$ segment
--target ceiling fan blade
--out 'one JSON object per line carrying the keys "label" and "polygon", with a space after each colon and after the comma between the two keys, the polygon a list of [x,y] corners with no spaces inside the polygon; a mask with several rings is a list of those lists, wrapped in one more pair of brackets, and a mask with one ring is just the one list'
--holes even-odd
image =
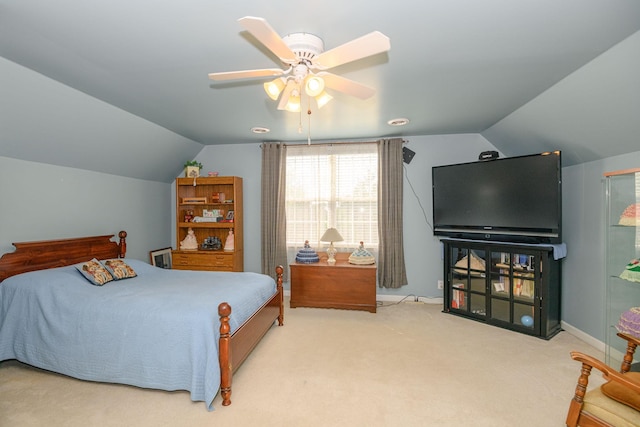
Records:
{"label": "ceiling fan blade", "polygon": [[209,73],[208,75],[210,79],[223,81],[224,80],[241,79],[248,78],[267,77],[280,76],[285,72],[281,69],[277,69],[266,69],[246,70],[227,72],[223,72]]}
{"label": "ceiling fan blade", "polygon": [[369,98],[375,94],[376,90],[373,88],[357,82],[331,73],[324,72],[320,72],[315,75],[322,77],[325,83],[325,87],[336,90],[361,99],[365,99]]}
{"label": "ceiling fan blade", "polygon": [[324,52],[313,58],[312,62],[314,67],[322,70],[331,68],[367,57],[390,50],[390,39],[385,35],[377,30],[366,35]]}
{"label": "ceiling fan blade", "polygon": [[286,110],[286,106],[287,104],[292,91],[297,87],[297,85],[294,80],[289,80],[286,85],[282,92],[280,100],[278,106],[278,110]]}
{"label": "ceiling fan blade", "polygon": [[237,20],[241,25],[260,42],[278,57],[282,61],[289,64],[293,64],[297,62],[297,59],[295,54],[285,43],[277,32],[269,25],[265,19],[257,17],[246,16]]}

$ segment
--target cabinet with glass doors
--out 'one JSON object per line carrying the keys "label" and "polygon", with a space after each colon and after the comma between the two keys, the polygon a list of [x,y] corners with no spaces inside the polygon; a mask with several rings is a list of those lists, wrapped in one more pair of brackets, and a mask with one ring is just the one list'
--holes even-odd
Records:
{"label": "cabinet with glass doors", "polygon": [[447,239],[442,241],[444,246],[444,311],[504,328],[547,339],[552,337],[561,330],[560,325],[560,262],[554,259],[552,247]]}
{"label": "cabinet with glass doors", "polygon": [[[640,169],[629,169],[605,173],[606,211],[606,278],[605,321],[605,363],[618,370],[626,350],[627,342],[616,335],[622,329],[629,334],[632,329],[636,335],[640,327],[637,321],[639,315],[633,313],[631,309],[637,310],[640,305],[640,272],[638,268],[640,256]],[[631,369],[639,370],[636,363]],[[623,313],[625,321],[620,324]]]}

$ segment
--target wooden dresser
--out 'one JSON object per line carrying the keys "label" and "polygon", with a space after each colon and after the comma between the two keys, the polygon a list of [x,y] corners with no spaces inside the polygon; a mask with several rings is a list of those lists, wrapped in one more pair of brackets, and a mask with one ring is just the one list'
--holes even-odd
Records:
{"label": "wooden dresser", "polygon": [[290,276],[291,290],[290,307],[307,307],[347,309],[368,311],[376,313],[376,265],[355,265],[347,263],[350,253],[337,253],[336,258],[336,265],[327,265],[326,254],[320,254],[320,263],[306,264],[296,263],[290,264]]}

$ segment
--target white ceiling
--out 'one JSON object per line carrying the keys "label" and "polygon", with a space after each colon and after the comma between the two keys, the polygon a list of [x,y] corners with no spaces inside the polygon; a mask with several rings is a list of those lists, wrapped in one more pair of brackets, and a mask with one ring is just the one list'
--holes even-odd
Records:
{"label": "white ceiling", "polygon": [[[311,111],[311,137],[315,140],[357,139],[374,137],[484,132],[505,155],[536,151],[529,143],[538,136],[528,128],[529,139],[519,137],[508,121],[510,116],[524,128],[538,126],[545,117],[536,111],[534,123],[520,119],[523,109],[565,78],[640,30],[640,0],[403,0],[376,2],[362,0],[307,2],[284,0],[189,0],[173,1],[131,0],[93,1],[83,0],[0,0],[0,56],[202,144],[246,143],[266,140],[295,141],[307,139],[307,115],[279,111],[263,91],[261,79],[219,83],[208,80],[207,73],[281,66],[274,57],[236,22],[243,16],[261,16],[282,35],[298,31],[320,35],[327,50],[377,29],[391,38],[391,51],[336,68],[331,71],[378,89],[375,96],[365,101],[333,92],[334,100],[321,110]],[[591,149],[569,148],[577,153],[567,163],[589,160]],[[401,128],[389,127],[386,121],[400,117],[410,118],[410,125]],[[256,135],[249,132],[255,126],[271,128],[270,134]],[[548,113],[559,103],[552,98],[542,109]],[[575,103],[560,102],[559,109],[576,108]],[[544,141],[562,150],[562,141]],[[634,100],[640,98],[640,89],[635,82]],[[628,117],[628,123],[637,126],[638,118]],[[619,154],[601,149],[600,156]]]}

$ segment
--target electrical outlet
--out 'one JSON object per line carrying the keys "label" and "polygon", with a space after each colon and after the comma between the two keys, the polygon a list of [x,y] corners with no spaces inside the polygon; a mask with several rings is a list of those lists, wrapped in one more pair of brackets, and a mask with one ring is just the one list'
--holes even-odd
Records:
{"label": "electrical outlet", "polygon": [[437,283],[437,289],[442,290],[444,285],[443,282],[443,280],[438,280]]}
{"label": "electrical outlet", "polygon": [[414,295],[410,296],[413,297],[413,300],[408,299],[404,300],[405,303],[412,304],[423,304],[423,302],[419,300],[419,297]]}

